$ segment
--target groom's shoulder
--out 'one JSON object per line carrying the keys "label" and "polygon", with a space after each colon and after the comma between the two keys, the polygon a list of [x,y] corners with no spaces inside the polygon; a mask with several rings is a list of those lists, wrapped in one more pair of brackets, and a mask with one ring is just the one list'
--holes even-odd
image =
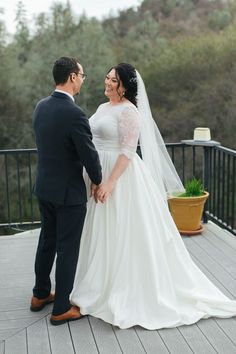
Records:
{"label": "groom's shoulder", "polygon": [[75,104],[73,107],[74,114],[71,114],[71,117],[73,121],[77,124],[87,125],[89,120],[85,113],[81,107]]}
{"label": "groom's shoulder", "polygon": [[49,102],[51,98],[51,96],[46,96],[48,97],[41,98],[38,102],[37,104],[41,104]]}
{"label": "groom's shoulder", "polygon": [[47,105],[50,100],[50,97],[52,96],[47,96],[49,97],[45,97],[41,99],[37,102],[35,106],[35,110],[36,110],[42,106]]}
{"label": "groom's shoulder", "polygon": [[72,117],[76,119],[81,118],[85,118],[87,119],[86,115],[82,108],[75,103],[71,102],[73,103],[67,108],[70,109],[70,113]]}

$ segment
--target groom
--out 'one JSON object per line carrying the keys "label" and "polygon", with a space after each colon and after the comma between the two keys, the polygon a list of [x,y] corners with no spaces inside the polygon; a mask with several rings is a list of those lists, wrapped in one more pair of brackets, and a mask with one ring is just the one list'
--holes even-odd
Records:
{"label": "groom", "polygon": [[[81,319],[80,308],[70,305],[69,296],[73,286],[79,251],[80,239],[86,212],[86,190],[82,172],[84,166],[93,184],[93,193],[102,180],[101,168],[98,154],[92,142],[92,136],[88,120],[83,112],[74,102],[73,96],[79,93],[82,84],[85,77],[82,66],[75,58],[62,57],[55,61],[53,68],[53,75],[56,87],[52,95],[41,100],[36,106],[33,117],[33,122],[38,152],[38,164],[36,180],[34,191],[38,199],[42,225],[35,261],[35,273],[36,277],[30,309],[34,311],[41,311],[48,303],[55,302],[50,320],[53,325],[58,325],[68,321]],[[51,293],[50,273],[56,256],[56,286],[55,295]]]}

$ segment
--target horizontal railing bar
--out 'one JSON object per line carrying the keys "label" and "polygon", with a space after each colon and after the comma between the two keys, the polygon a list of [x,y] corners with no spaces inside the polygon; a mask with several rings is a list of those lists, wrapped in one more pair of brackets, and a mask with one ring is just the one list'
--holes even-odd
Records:
{"label": "horizontal railing bar", "polygon": [[33,148],[29,149],[12,149],[4,150],[0,150],[0,155],[11,154],[22,153],[22,154],[31,152],[34,153],[34,152],[37,153],[37,149],[36,148]]}
{"label": "horizontal railing bar", "polygon": [[236,229],[234,229],[229,225],[224,222],[220,219],[218,218],[208,211],[206,211],[206,213],[209,219],[210,219],[216,223],[218,225],[222,227],[235,235],[236,235]]}
{"label": "horizontal railing bar", "polygon": [[165,146],[168,147],[184,147],[182,146],[186,147],[190,146],[191,147],[190,145],[187,145],[183,143],[165,143]]}
{"label": "horizontal railing bar", "polygon": [[[35,148],[30,148],[28,149],[12,149],[0,150],[0,154],[9,154],[22,153],[37,152],[37,149]],[[182,143],[165,143],[165,146],[168,147],[185,147],[187,148],[192,146]]]}
{"label": "horizontal railing bar", "polygon": [[222,146],[215,146],[215,149],[218,150],[222,151],[230,155],[235,156],[236,156],[236,151]]}
{"label": "horizontal railing bar", "polygon": [[41,223],[41,221],[36,221],[30,222],[32,221],[26,222],[28,221],[24,221],[22,222],[18,222],[4,223],[0,223],[0,228],[9,228],[17,226],[27,226],[40,225]]}

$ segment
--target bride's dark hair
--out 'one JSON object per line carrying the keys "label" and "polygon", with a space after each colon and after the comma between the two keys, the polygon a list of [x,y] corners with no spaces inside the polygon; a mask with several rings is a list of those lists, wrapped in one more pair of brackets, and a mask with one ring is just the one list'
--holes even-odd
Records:
{"label": "bride's dark hair", "polygon": [[120,81],[121,81],[125,89],[124,97],[126,98],[136,106],[137,106],[137,77],[135,69],[131,64],[125,63],[121,63],[109,69],[108,74],[113,68],[115,71],[117,76],[118,84],[118,89],[120,85]]}

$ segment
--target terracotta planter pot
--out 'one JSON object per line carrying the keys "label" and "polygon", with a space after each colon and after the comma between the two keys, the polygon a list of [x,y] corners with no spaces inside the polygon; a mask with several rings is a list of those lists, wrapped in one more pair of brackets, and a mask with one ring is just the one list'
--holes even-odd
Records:
{"label": "terracotta planter pot", "polygon": [[201,233],[203,228],[201,222],[203,211],[204,205],[209,195],[205,190],[204,195],[197,197],[175,197],[168,200],[170,211],[177,227],[180,233],[184,235],[192,235]]}

